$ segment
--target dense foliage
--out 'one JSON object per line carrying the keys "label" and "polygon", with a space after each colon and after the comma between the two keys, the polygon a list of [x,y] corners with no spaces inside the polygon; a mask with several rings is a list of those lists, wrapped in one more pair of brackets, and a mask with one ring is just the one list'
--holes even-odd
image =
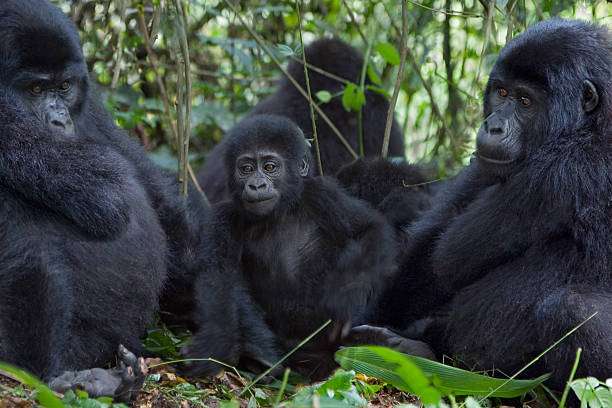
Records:
{"label": "dense foliage", "polygon": [[[260,99],[270,93],[280,73],[278,67],[254,39],[249,30],[258,34],[281,62],[300,56],[298,5],[301,5],[301,24],[305,43],[320,36],[339,36],[369,55],[370,66],[367,73],[381,92],[392,92],[398,68],[398,48],[401,31],[401,2],[394,0],[312,0],[300,2],[282,0],[266,1],[189,0],[186,11],[187,25],[178,17],[172,0],[52,0],[72,16],[80,28],[88,62],[103,89],[120,125],[136,134],[162,165],[176,169],[177,152],[173,126],[178,97],[177,86],[182,58],[179,35],[184,29],[190,50],[192,89],[191,139],[190,158],[194,167],[200,165],[207,152],[240,117]],[[414,161],[436,161],[442,176],[465,161],[471,152],[481,113],[479,101],[488,72],[498,52],[508,40],[534,22],[554,16],[581,18],[602,23],[610,22],[611,6],[604,0],[579,1],[485,0],[429,0],[408,2],[408,54],[396,110],[407,141],[407,157]],[[318,95],[318,103],[324,103],[330,97],[345,97],[349,109],[359,110],[359,84],[347,84],[345,95]]]}

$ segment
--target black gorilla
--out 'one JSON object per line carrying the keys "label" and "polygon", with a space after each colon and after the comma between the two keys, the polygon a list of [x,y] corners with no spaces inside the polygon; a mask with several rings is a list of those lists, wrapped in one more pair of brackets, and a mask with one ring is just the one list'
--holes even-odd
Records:
{"label": "black gorilla", "polygon": [[414,221],[420,214],[431,206],[432,194],[429,181],[423,168],[403,162],[395,163],[382,159],[359,159],[353,163],[343,166],[336,176],[341,185],[354,196],[366,201],[383,213],[394,226],[400,228]]}
{"label": "black gorilla", "polygon": [[75,27],[61,11],[43,0],[4,0],[0,6],[0,78],[1,104],[0,182],[1,190],[0,238],[3,249],[0,253],[0,359],[16,363],[46,380],[66,370],[81,369],[110,362],[120,342],[137,353],[140,349],[139,338],[156,309],[167,269],[171,278],[165,285],[168,299],[179,298],[178,292],[186,288],[182,280],[196,270],[200,228],[207,211],[197,194],[186,200],[180,198],[174,177],[162,172],[147,159],[144,150],[116,127],[93,93]]}
{"label": "black gorilla", "polygon": [[[577,347],[584,348],[578,374],[608,378],[612,364],[612,45],[608,29],[582,22],[554,19],[534,26],[510,42],[502,51],[488,81],[484,103],[484,122],[478,134],[476,158],[458,177],[427,214],[409,229],[413,242],[403,268],[405,273],[420,276],[428,282],[414,286],[430,300],[405,303],[405,293],[394,293],[395,299],[388,304],[386,323],[395,325],[427,315],[435,303],[443,303],[450,294],[455,295],[429,327],[425,336],[439,353],[457,357],[471,367],[482,369],[498,368],[509,375],[521,368],[555,341],[597,311],[596,316],[539,361],[529,373],[552,372],[551,386],[561,388],[567,378]],[[395,314],[401,306],[406,312],[402,317]],[[426,291],[433,286],[439,291]]]}
{"label": "black gorilla", "polygon": [[[357,50],[339,39],[319,39],[305,48],[306,59],[308,63],[336,76],[359,84],[364,59]],[[275,93],[263,100],[252,109],[249,115],[266,114],[275,114],[287,117],[296,123],[304,132],[307,138],[313,138],[313,132],[309,105],[307,101],[286,77],[282,77]],[[366,156],[375,156],[381,154],[384,129],[389,104],[385,97],[373,91],[366,91],[366,103],[363,109],[363,126],[364,152]],[[223,160],[225,144],[220,142],[211,152],[198,176],[199,180],[213,203],[229,197],[227,186],[227,175],[223,173]],[[348,152],[328,125],[320,118],[316,121],[323,168],[325,175],[334,175],[342,165],[352,162],[353,158]],[[329,102],[319,106],[340,131],[355,151],[359,153],[358,142],[358,115],[354,112],[347,112],[342,105],[340,97],[335,97]],[[342,91],[344,84],[309,68],[308,73],[312,95],[322,90],[335,94]],[[394,122],[392,127],[389,150],[389,155],[403,157],[405,153],[403,137],[399,126]],[[302,64],[296,61],[290,61],[287,72],[306,90],[306,82]],[[312,166],[311,171],[316,172],[316,166]],[[368,79],[365,84],[370,84]]]}
{"label": "black gorilla", "polygon": [[[291,367],[311,378],[320,378],[334,366],[332,354],[338,346],[337,341],[354,322],[360,322],[366,311],[394,270],[395,251],[391,229],[382,216],[361,201],[346,195],[331,178],[307,176],[311,156],[301,130],[287,118],[271,115],[259,115],[244,120],[230,132],[226,141],[225,161],[232,198],[216,206],[214,222],[210,230],[207,268],[197,281],[199,328],[187,353],[192,358],[213,358],[234,365],[242,358],[270,364],[279,360],[279,354],[290,350],[328,319],[334,320],[333,328],[320,334],[296,354],[288,363]],[[221,370],[222,366],[209,362],[198,362],[191,365],[190,373],[209,375]]]}

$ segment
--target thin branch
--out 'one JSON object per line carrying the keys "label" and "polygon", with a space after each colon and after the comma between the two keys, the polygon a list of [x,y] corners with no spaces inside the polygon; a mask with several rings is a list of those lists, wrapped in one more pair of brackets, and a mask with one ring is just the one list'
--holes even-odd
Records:
{"label": "thin branch", "polygon": [[188,184],[189,174],[188,170],[189,152],[189,144],[191,132],[191,113],[192,91],[189,50],[186,31],[187,17],[184,5],[181,0],[174,0],[174,4],[177,15],[176,22],[178,39],[182,61],[176,63],[183,66],[178,68],[178,75],[179,81],[178,85],[179,97],[177,103],[178,134],[177,149],[179,152],[179,181],[181,194],[186,197],[188,193]]}
{"label": "thin branch", "polygon": [[[303,67],[308,95],[308,99],[312,100],[311,90],[304,45],[302,33],[302,21],[300,3],[301,0],[296,0],[296,11],[298,18],[299,37],[302,50],[302,57]],[[323,169],[318,138],[315,114],[313,104],[309,103],[311,122],[313,133],[313,141],[315,153],[315,159],[318,167],[319,175],[323,175]]]}
{"label": "thin branch", "polygon": [[[351,83],[351,81],[347,79],[338,76],[334,74],[324,70],[307,62],[306,61],[306,66],[310,70],[318,73],[329,78],[337,81],[343,84],[347,85]],[[291,56],[292,59],[297,62],[301,64],[305,64],[304,63],[301,59],[294,56]]]}
{"label": "thin branch", "polygon": [[381,154],[383,158],[387,158],[389,146],[390,136],[394,118],[394,113],[401,85],[407,54],[407,41],[408,21],[408,17],[406,1],[402,1],[402,30],[400,42],[401,58],[393,93],[388,110]]}
{"label": "thin branch", "polygon": [[471,18],[482,18],[482,16],[478,14],[472,13],[468,13],[459,11],[439,9],[432,8],[416,2],[409,0],[405,0],[409,3],[427,10],[447,15],[450,15],[458,17]]}
{"label": "thin branch", "polygon": [[266,53],[303,97],[308,100],[308,101],[318,114],[330,128],[344,147],[354,159],[359,158],[357,154],[341,133],[329,118],[307,93],[293,77],[289,73],[283,66],[270,49],[266,45],[263,40],[247,23],[239,12],[234,4],[229,0],[224,0],[225,4],[236,14],[241,23],[257,43],[262,50]]}

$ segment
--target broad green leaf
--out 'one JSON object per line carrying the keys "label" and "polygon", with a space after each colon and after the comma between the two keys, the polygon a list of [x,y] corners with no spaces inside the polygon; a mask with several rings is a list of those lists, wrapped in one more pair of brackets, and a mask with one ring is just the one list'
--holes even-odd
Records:
{"label": "broad green leaf", "polygon": [[380,77],[376,71],[372,66],[370,63],[367,68],[367,74],[370,81],[376,85],[381,85],[382,81]]}
{"label": "broad green leaf", "polygon": [[342,100],[342,104],[346,111],[359,111],[365,103],[365,95],[361,89],[357,85],[353,83],[349,83],[345,88],[343,93]]}
{"label": "broad green leaf", "polygon": [[[391,380],[413,387],[413,378],[408,377],[397,367],[404,367],[407,362],[417,367],[425,377],[432,381],[436,389],[445,394],[498,397],[505,398],[514,398],[525,394],[545,381],[550,376],[547,374],[531,380],[508,380],[489,377],[446,365],[420,357],[410,356],[382,347],[367,346],[343,349],[336,353],[336,359],[344,369],[353,369],[359,372],[379,378],[395,385]],[[350,353],[349,364],[343,365],[338,358],[346,360],[345,355]],[[375,374],[382,374],[386,377],[379,377]],[[420,377],[418,385],[422,384]]]}
{"label": "broad green leaf", "polygon": [[335,355],[336,360],[342,368],[359,372],[382,380],[393,385],[399,389],[417,395],[424,404],[437,404],[440,400],[442,395],[431,383],[430,379],[407,357],[398,352],[387,348],[376,346],[366,346],[364,347],[350,347],[339,350]]}
{"label": "broad green leaf", "polygon": [[330,92],[325,90],[320,90],[322,91],[319,91],[315,94],[319,101],[323,103],[327,103],[331,100],[332,96]]}
{"label": "broad green leaf", "polygon": [[36,391],[36,400],[43,408],[64,408],[64,405],[58,397],[54,394],[52,390],[34,376],[23,370],[8,364],[0,363],[0,370],[4,371],[12,375],[20,382]]}
{"label": "broad green leaf", "polygon": [[400,55],[396,48],[391,44],[387,42],[382,42],[375,45],[375,49],[387,63],[395,66],[400,64]]}
{"label": "broad green leaf", "polygon": [[292,56],[296,54],[295,53],[293,49],[289,46],[284,44],[278,44],[277,47],[278,52],[282,55],[286,57]]}

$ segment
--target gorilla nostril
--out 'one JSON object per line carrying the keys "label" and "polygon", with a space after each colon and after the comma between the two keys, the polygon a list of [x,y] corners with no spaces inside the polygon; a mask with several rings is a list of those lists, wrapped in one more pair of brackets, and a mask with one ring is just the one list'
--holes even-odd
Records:
{"label": "gorilla nostril", "polygon": [[265,183],[260,184],[258,187],[257,185],[257,189],[261,190],[262,189],[266,188],[267,186],[267,184]]}
{"label": "gorilla nostril", "polygon": [[257,190],[257,186],[256,186],[252,184],[248,184],[247,188],[248,187],[251,190],[255,191]]}

